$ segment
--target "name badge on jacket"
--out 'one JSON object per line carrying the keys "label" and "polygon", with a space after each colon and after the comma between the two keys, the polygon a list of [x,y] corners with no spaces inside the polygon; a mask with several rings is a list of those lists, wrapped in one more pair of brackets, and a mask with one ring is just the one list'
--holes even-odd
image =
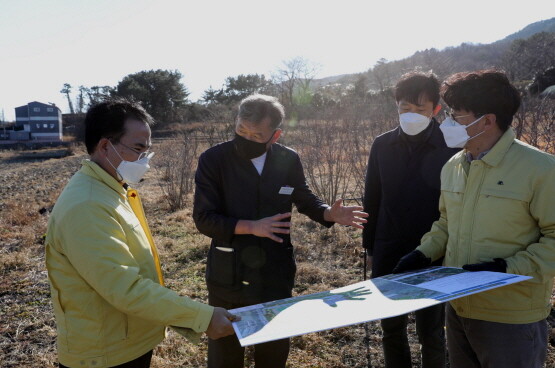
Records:
{"label": "name badge on jacket", "polygon": [[283,187],[281,187],[279,191],[279,194],[290,195],[293,193],[294,189],[293,187],[285,186]]}

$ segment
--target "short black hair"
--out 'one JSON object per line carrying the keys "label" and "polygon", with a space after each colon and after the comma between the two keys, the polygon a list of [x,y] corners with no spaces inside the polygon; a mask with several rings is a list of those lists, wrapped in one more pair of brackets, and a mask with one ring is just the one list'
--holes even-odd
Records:
{"label": "short black hair", "polygon": [[495,114],[497,124],[502,131],[506,131],[510,125],[515,114],[519,109],[521,98],[517,89],[512,85],[504,72],[496,69],[485,69],[469,72],[462,72],[454,74],[447,79],[443,84],[441,88],[441,95],[446,104],[451,108],[455,110],[465,110],[471,112],[476,116],[481,116],[489,113]]}
{"label": "short black hair", "polygon": [[403,100],[413,104],[417,105],[421,102],[421,98],[425,97],[426,98],[433,103],[433,107],[435,108],[439,102],[440,97],[439,93],[440,87],[440,83],[436,75],[431,71],[426,72],[415,70],[410,72],[403,74],[395,86],[395,96],[396,102]]}
{"label": "short black hair", "polygon": [[272,128],[275,129],[280,126],[284,118],[284,108],[277,98],[271,96],[259,94],[253,94],[243,99],[239,104],[237,118],[240,120],[244,120],[256,124],[260,124],[265,118],[270,118],[270,123]]}
{"label": "short black hair", "polygon": [[106,99],[90,107],[85,118],[85,145],[89,154],[93,153],[99,141],[103,138],[108,138],[116,144],[119,140],[125,133],[125,121],[129,119],[133,119],[141,121],[150,126],[155,123],[153,119],[139,103],[118,97]]}

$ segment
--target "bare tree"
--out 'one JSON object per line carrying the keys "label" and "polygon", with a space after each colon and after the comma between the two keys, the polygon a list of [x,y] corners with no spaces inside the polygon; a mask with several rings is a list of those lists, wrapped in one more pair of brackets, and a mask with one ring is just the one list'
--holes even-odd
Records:
{"label": "bare tree", "polygon": [[296,94],[297,94],[299,100],[308,93],[310,93],[310,84],[314,78],[318,69],[316,64],[302,57],[296,57],[292,59],[284,61],[282,67],[277,70],[276,74],[273,75],[273,81],[279,92],[281,100],[289,113],[293,113],[297,111]]}
{"label": "bare tree", "polygon": [[193,192],[194,184],[194,178],[200,147],[198,134],[189,134],[187,135],[180,135],[173,139],[167,140],[163,142],[159,149],[157,168],[161,175],[160,186],[171,211],[175,211],[183,208],[186,202],[187,195]]}
{"label": "bare tree", "polygon": [[372,70],[372,76],[380,92],[383,92],[387,89],[392,86],[392,78],[390,69],[391,65],[386,59],[382,58],[378,60],[378,61]]}
{"label": "bare tree", "polygon": [[555,66],[553,63],[555,59],[555,34],[551,33],[541,32],[534,35],[527,39],[518,39],[512,42],[510,47],[504,54],[501,59],[501,65],[506,71],[510,79],[514,81],[527,80],[531,80],[537,72],[541,72],[550,67]]}
{"label": "bare tree", "polygon": [[211,147],[219,143],[227,141],[232,139],[235,132],[235,124],[232,122],[226,122],[224,123],[209,123],[202,127],[199,132],[203,138],[202,137],[202,141],[207,143],[208,146]]}
{"label": "bare tree", "polygon": [[78,89],[79,91],[79,93],[76,99],[77,105],[77,113],[82,113],[84,112],[85,104],[85,99],[84,94],[86,91],[86,87],[85,87],[82,85],[80,85]]}
{"label": "bare tree", "polygon": [[328,203],[333,203],[336,199],[351,195],[350,189],[353,172],[348,158],[352,153],[352,146],[344,124],[340,121],[319,120],[304,122],[302,130],[297,138],[298,149],[300,153],[309,185],[317,195]]}
{"label": "bare tree", "polygon": [[537,97],[533,97],[525,95],[523,97],[520,109],[514,117],[513,125],[518,139],[522,140],[544,151],[551,153],[555,153],[555,99]]}

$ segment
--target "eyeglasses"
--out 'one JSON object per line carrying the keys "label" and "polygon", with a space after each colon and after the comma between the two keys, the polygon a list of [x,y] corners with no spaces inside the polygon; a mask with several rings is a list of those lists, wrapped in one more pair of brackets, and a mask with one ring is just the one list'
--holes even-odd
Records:
{"label": "eyeglasses", "polygon": [[116,144],[119,144],[128,149],[139,155],[138,157],[138,161],[139,160],[146,157],[151,157],[153,154],[154,153],[150,151],[150,149],[145,150],[147,151],[141,152],[139,151],[122,143],[123,142],[119,142]]}
{"label": "eyeglasses", "polygon": [[450,118],[454,121],[458,123],[460,122],[456,119],[458,119],[466,117],[471,116],[470,114],[464,115],[455,116],[453,112],[449,111],[445,111],[445,115]]}

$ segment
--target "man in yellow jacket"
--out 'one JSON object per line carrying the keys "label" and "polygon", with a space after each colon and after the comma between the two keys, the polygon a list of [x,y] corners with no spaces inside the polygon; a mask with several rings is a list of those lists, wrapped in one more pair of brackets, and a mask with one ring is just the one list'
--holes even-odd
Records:
{"label": "man in yellow jacket", "polygon": [[102,102],[92,107],[87,113],[85,121],[85,142],[91,160],[84,160],[81,168],[71,179],[58,199],[49,220],[46,241],[46,261],[57,328],[57,347],[61,367],[149,367],[153,348],[165,337],[165,326],[174,326],[195,340],[203,332],[213,339],[233,334],[231,321],[235,317],[222,308],[215,308],[179,295],[165,287],[158,257],[137,191],[127,185],[138,183],[149,167],[150,131],[151,117],[140,105],[119,99]]}
{"label": "man in yellow jacket", "polygon": [[451,368],[496,367],[540,368],[545,364],[547,343],[547,318],[551,308],[550,300],[555,272],[555,157],[517,140],[510,124],[520,104],[520,95],[502,72],[490,70],[454,74],[444,82],[441,93],[444,100],[453,110],[440,126],[448,146],[466,148],[446,162],[441,174],[440,217],[423,237],[420,246],[399,261],[394,272],[402,272],[428,266],[430,262],[444,256],[444,265],[458,267],[471,271],[497,271],[532,276],[530,280],[451,301],[446,310],[447,339]]}

